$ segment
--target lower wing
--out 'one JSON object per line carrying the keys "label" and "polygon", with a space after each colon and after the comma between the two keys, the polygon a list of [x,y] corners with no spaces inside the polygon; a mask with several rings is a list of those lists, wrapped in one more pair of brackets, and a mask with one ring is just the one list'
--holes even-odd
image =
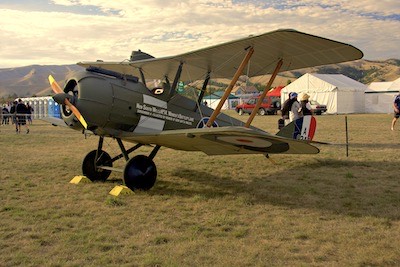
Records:
{"label": "lower wing", "polygon": [[161,132],[157,134],[141,134],[125,132],[118,136],[123,140],[144,144],[153,144],[168,147],[173,149],[189,151],[201,151],[208,155],[252,154],[276,154],[280,153],[291,154],[315,154],[319,153],[319,149],[305,141],[292,139],[284,137],[272,135],[262,131],[243,127],[235,127],[230,127],[207,128],[195,129],[173,130]]}

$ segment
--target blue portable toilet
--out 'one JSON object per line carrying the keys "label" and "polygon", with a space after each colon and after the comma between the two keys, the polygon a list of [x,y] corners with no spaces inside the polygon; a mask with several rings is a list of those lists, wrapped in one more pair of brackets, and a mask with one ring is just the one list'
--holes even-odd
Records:
{"label": "blue portable toilet", "polygon": [[60,109],[60,105],[56,102],[54,102],[54,117],[59,118],[61,118]]}
{"label": "blue portable toilet", "polygon": [[49,99],[48,102],[48,116],[50,117],[54,117],[54,113],[55,101],[53,99]]}
{"label": "blue portable toilet", "polygon": [[40,118],[45,116],[44,103],[43,104],[44,100],[40,99],[39,100],[39,110],[38,108],[39,112],[39,116]]}

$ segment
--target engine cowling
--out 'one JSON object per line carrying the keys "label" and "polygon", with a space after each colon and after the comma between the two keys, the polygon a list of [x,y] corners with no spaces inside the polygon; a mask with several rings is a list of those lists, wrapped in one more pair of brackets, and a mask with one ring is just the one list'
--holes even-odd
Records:
{"label": "engine cowling", "polygon": [[[136,103],[142,99],[144,93],[148,93],[148,89],[140,82],[133,80],[126,80],[106,75],[91,72],[91,71],[76,72],[68,79],[64,88],[64,93],[68,94],[70,102],[79,110],[87,122],[89,130],[96,131],[100,131],[107,128],[109,129],[129,131],[132,127],[138,123],[138,119],[136,111]],[[66,105],[62,105],[61,116],[68,126],[77,130],[83,130],[82,126],[75,116]]]}

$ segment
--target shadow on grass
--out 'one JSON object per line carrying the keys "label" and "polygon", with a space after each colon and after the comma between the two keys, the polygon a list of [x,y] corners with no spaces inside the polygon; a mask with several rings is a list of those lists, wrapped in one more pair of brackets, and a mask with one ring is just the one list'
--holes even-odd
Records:
{"label": "shadow on grass", "polygon": [[[386,143],[352,143],[350,142],[348,146],[350,148],[348,149],[357,148],[364,148],[380,150],[383,149],[396,149],[400,148],[400,144]],[[344,143],[330,143],[326,144],[315,144],[318,148],[323,149],[323,148],[332,146],[333,147],[346,147],[346,144]]]}
{"label": "shadow on grass", "polygon": [[174,182],[170,182],[159,180],[155,188],[151,189],[151,194],[179,195],[183,197],[191,197],[198,195],[205,199],[218,198],[229,196],[238,196],[243,197],[253,204],[269,204],[282,206],[290,208],[308,208],[328,211],[332,213],[357,217],[370,216],[395,220],[400,220],[400,192],[398,179],[394,176],[385,175],[384,170],[396,167],[390,162],[356,162],[333,160],[318,160],[311,163],[307,163],[278,172],[244,179],[240,180],[235,177],[213,175],[212,173],[187,169],[176,170],[173,175],[183,180]]}

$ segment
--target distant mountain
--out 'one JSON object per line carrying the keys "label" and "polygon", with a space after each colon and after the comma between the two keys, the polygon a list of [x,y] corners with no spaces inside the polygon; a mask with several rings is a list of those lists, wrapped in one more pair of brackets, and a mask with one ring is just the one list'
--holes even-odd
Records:
{"label": "distant mountain", "polygon": [[298,71],[294,71],[290,72],[293,76],[299,77],[304,74],[307,73],[334,74],[342,74],[360,82],[365,84],[369,84],[372,82],[391,81],[395,80],[400,77],[400,59],[389,59],[384,61],[359,60],[346,63],[336,64],[304,69]]}
{"label": "distant mountain", "polygon": [[13,68],[0,69],[0,97],[5,97],[9,95],[15,95],[19,97],[29,97],[34,95],[41,96],[51,94],[51,89],[48,80],[48,75],[52,75],[58,81],[64,81],[65,77],[74,71],[82,70],[82,67],[75,65],[64,65],[60,66],[54,65],[34,65],[30,66]]}
{"label": "distant mountain", "polygon": [[[63,65],[59,66],[55,65],[34,65],[25,67],[0,69],[0,97],[7,97],[11,95],[19,97],[24,97],[50,95],[52,95],[47,76],[52,73],[56,80],[63,84],[66,76],[70,75],[74,71],[84,70],[79,65]],[[400,59],[390,59],[383,61],[359,60],[346,63],[336,64],[285,72],[281,72],[272,86],[282,85],[286,85],[289,81],[292,82],[301,76],[306,73],[342,74],[365,84],[382,81],[392,81],[400,77]],[[253,84],[266,85],[269,79],[270,75],[266,75],[251,78],[250,80]],[[218,79],[217,83],[222,87],[226,84],[230,84],[228,79]]]}

